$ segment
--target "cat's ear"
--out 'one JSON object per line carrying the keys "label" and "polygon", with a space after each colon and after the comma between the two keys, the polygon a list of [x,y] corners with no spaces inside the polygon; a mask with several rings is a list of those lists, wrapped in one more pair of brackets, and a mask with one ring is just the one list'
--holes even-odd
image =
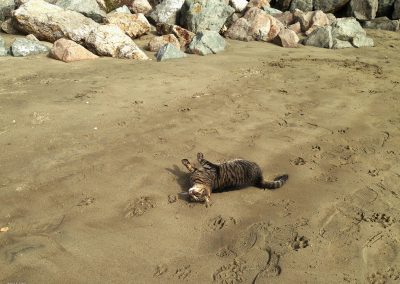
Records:
{"label": "cat's ear", "polygon": [[199,162],[204,159],[204,157],[203,153],[199,152],[198,154],[197,152],[197,158]]}

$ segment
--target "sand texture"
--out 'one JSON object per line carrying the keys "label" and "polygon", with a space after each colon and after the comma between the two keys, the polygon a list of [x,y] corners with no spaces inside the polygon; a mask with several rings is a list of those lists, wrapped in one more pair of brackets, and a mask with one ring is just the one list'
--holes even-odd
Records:
{"label": "sand texture", "polygon": [[[186,58],[159,63],[155,60],[143,62],[105,58],[68,64],[41,56],[21,58],[2,57],[0,64],[0,227],[8,227],[8,232],[0,232],[0,283],[334,283],[399,283],[400,274],[400,32],[367,31],[377,45],[373,48],[330,50],[308,47],[286,49],[267,43],[230,41],[227,50],[217,55],[203,56],[190,55]],[[183,157],[193,161],[200,150],[208,160],[219,162],[238,157],[258,162],[267,178],[287,172],[291,178],[282,188],[272,191],[250,188],[211,195],[213,204],[210,208],[178,198],[178,193],[188,189],[186,169],[179,163]],[[143,48],[147,40],[137,42]],[[9,42],[11,36],[1,34]]]}

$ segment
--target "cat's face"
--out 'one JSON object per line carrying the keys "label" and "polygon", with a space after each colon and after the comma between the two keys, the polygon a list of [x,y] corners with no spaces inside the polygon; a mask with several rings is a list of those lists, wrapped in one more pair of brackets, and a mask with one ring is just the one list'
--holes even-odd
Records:
{"label": "cat's face", "polygon": [[193,201],[205,201],[206,191],[206,189],[204,185],[199,184],[195,184],[188,190],[189,198]]}

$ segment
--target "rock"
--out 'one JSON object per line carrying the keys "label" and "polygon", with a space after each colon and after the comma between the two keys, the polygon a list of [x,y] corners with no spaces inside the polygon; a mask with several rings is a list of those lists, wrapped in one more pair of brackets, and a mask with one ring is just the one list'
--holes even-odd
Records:
{"label": "rock", "polygon": [[13,23],[15,28],[26,34],[34,34],[38,39],[53,42],[60,38],[67,38],[77,42],[83,42],[93,30],[99,25],[91,19],[86,17],[79,13],[74,11],[67,11],[60,7],[47,3],[42,0],[30,0],[30,1],[16,9],[13,14]]}
{"label": "rock", "polygon": [[390,16],[393,10],[393,8],[395,0],[378,0],[378,9],[376,15],[377,17]]}
{"label": "rock", "polygon": [[282,11],[286,11],[289,10],[290,5],[292,0],[276,0],[275,5],[274,7]]}
{"label": "rock", "polygon": [[266,41],[270,41],[277,36],[281,28],[283,28],[283,24],[281,23],[272,16],[267,14],[266,12],[260,9],[256,8],[250,8],[243,17],[238,20],[229,28],[225,34],[226,37],[233,39],[246,41],[255,40]]}
{"label": "rock", "polygon": [[190,43],[194,37],[195,35],[194,33],[187,30],[181,27],[176,25],[172,25],[164,23],[162,23],[157,25],[157,30],[158,34],[162,35],[171,34],[175,35],[175,36],[179,41],[181,47],[187,47]]}
{"label": "rock", "polygon": [[345,5],[349,3],[350,0],[314,0],[314,10],[320,10],[326,13],[334,13],[342,9]]}
{"label": "rock", "polygon": [[247,0],[232,0],[230,1],[232,6],[235,10],[236,12],[240,12],[244,11],[248,3]]}
{"label": "rock", "polygon": [[[224,29],[225,27],[226,29],[224,32],[235,22],[240,18],[241,18],[242,15],[239,13],[235,13],[233,14],[229,17],[228,18],[224,25]],[[221,32],[223,30],[222,28]]]}
{"label": "rock", "polygon": [[327,16],[329,21],[331,25],[335,23],[336,22],[336,18],[334,14],[330,13],[326,13],[326,17]]}
{"label": "rock", "polygon": [[400,19],[400,0],[395,0],[394,4],[393,8],[394,7],[393,13],[392,15],[392,19]]}
{"label": "rock", "polygon": [[286,11],[280,14],[277,14],[273,15],[276,19],[280,21],[284,26],[288,26],[295,23],[294,13],[293,15],[293,13],[289,11]]}
{"label": "rock", "polygon": [[305,45],[309,46],[313,46],[323,48],[332,48],[333,44],[332,31],[332,27],[330,26],[326,26],[324,27],[320,27],[313,31],[303,42]]}
{"label": "rock", "polygon": [[54,44],[50,52],[51,57],[64,62],[70,62],[91,59],[95,59],[99,57],[86,49],[82,46],[70,40],[64,39],[58,39]]}
{"label": "rock", "polygon": [[391,20],[386,17],[380,17],[372,20],[363,22],[363,27],[365,28],[376,29],[392,31],[398,31],[399,29],[399,25],[400,21],[398,20]]}
{"label": "rock", "polygon": [[351,0],[350,3],[349,7],[351,15],[355,17],[356,19],[361,20],[370,20],[375,18],[378,8],[378,0]]}
{"label": "rock", "polygon": [[10,18],[1,23],[1,28],[5,33],[10,34],[16,34],[18,33],[14,27],[12,23],[12,19]]}
{"label": "rock", "polygon": [[289,29],[283,29],[279,32],[278,36],[274,39],[274,43],[286,48],[293,48],[298,46],[299,39],[296,33],[293,31]]}
{"label": "rock", "polygon": [[344,41],[337,39],[333,39],[333,47],[331,48],[336,49],[353,48],[353,45],[348,41]]}
{"label": "rock", "polygon": [[104,8],[101,8],[107,12],[115,11],[116,9],[125,5],[129,8],[131,7],[134,0],[97,0],[98,3],[100,7],[105,6]]}
{"label": "rock", "polygon": [[19,38],[15,40],[14,41],[11,46],[11,52],[13,56],[18,57],[22,57],[32,55],[47,53],[49,52],[49,48],[41,43],[36,41],[32,41],[25,38]]}
{"label": "rock", "polygon": [[195,33],[206,30],[218,31],[219,32],[227,20],[235,11],[232,7],[226,4],[224,0],[215,0],[211,1],[207,0],[186,0],[181,12],[181,21],[182,25],[187,27],[187,29]]}
{"label": "rock", "polygon": [[372,38],[370,38],[365,35],[361,34],[357,34],[352,40],[353,47],[354,46],[358,48],[363,47],[372,47],[374,46],[374,42]]}
{"label": "rock", "polygon": [[306,35],[308,35],[318,28],[319,27],[327,26],[331,24],[330,23],[329,19],[326,14],[319,10],[319,11],[310,12],[312,13],[311,24],[310,28],[306,31]]}
{"label": "rock", "polygon": [[283,12],[277,9],[269,7],[265,7],[264,10],[267,14],[272,15],[274,16],[278,14],[282,14]]}
{"label": "rock", "polygon": [[312,11],[313,9],[313,0],[292,0],[292,1],[290,5],[290,10],[292,11],[296,9],[298,9],[305,12]]}
{"label": "rock", "polygon": [[7,56],[8,54],[8,52],[6,48],[5,47],[5,43],[4,39],[0,36],[0,57]]}
{"label": "rock", "polygon": [[314,12],[306,12],[306,13],[300,10],[296,9],[293,13],[294,21],[298,22],[301,24],[301,28],[303,32],[305,32],[311,27],[312,23],[312,18],[314,14]]}
{"label": "rock", "polygon": [[152,38],[148,44],[148,50],[151,51],[156,52],[163,46],[169,43],[175,46],[179,49],[181,47],[178,39],[172,34],[166,34],[168,35],[164,35],[157,37]]}
{"label": "rock", "polygon": [[145,15],[152,11],[153,8],[147,0],[135,0],[132,4],[132,5],[131,9],[133,13],[137,13],[135,14],[141,13]]}
{"label": "rock", "polygon": [[358,21],[354,18],[338,18],[336,22],[337,23],[332,24],[332,36],[340,40],[348,41],[355,37],[355,36],[359,34],[364,36],[367,34],[366,33],[362,28]]}
{"label": "rock", "polygon": [[5,46],[5,42],[3,38],[0,36],[0,47],[4,47]]}
{"label": "rock", "polygon": [[105,17],[106,15],[105,11],[101,10],[96,0],[57,0],[56,5],[63,8],[67,10],[70,10],[78,12],[92,19],[97,22],[101,23]]}
{"label": "rock", "polygon": [[176,24],[177,20],[177,16],[183,5],[185,1],[186,0],[165,0],[155,7],[155,8],[149,15],[149,17],[157,23],[161,23]]}
{"label": "rock", "polygon": [[159,61],[163,61],[171,59],[183,58],[187,56],[187,55],[175,46],[172,44],[167,44],[162,47],[161,47],[156,56],[158,62]]}
{"label": "rock", "polygon": [[216,31],[203,31],[197,33],[190,44],[188,48],[189,51],[194,54],[204,55],[211,54],[215,54],[224,50],[226,45],[225,39]]}
{"label": "rock", "polygon": [[31,41],[34,41],[39,42],[39,40],[32,34],[30,34],[25,37],[25,38]]}
{"label": "rock", "polygon": [[247,7],[248,9],[253,8],[266,9],[264,8],[270,7],[269,1],[267,0],[250,0],[247,5]]}
{"label": "rock", "polygon": [[136,38],[141,36],[149,32],[151,27],[145,16],[141,13],[137,14],[115,13],[108,14],[106,19],[106,23],[110,24],[114,24],[116,25],[129,36],[132,38]]}
{"label": "rock", "polygon": [[130,37],[125,34],[118,26],[114,25],[100,25],[90,33],[86,40],[86,46],[91,50],[95,51],[98,55],[105,56],[110,56],[120,58],[127,58],[143,60],[149,59],[137,46]]}
{"label": "rock", "polygon": [[297,22],[293,24],[289,26],[288,25],[288,29],[292,30],[293,31],[297,34],[301,33],[301,24],[298,22]]}
{"label": "rock", "polygon": [[15,3],[14,0],[0,0],[0,21],[3,21],[11,17],[11,14],[15,7]]}
{"label": "rock", "polygon": [[109,13],[117,13],[132,14],[129,8],[125,5],[124,5],[120,7],[119,7],[113,11]]}

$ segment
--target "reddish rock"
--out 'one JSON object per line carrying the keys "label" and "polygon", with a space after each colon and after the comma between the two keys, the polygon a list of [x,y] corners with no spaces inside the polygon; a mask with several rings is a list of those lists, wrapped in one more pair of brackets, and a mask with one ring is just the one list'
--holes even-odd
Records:
{"label": "reddish rock", "polygon": [[248,4],[247,3],[247,8],[255,8],[253,7],[261,9],[265,7],[270,7],[269,1],[267,0],[250,0]]}
{"label": "reddish rock", "polygon": [[296,33],[293,31],[289,29],[282,29],[274,40],[274,43],[286,48],[293,48],[298,46],[298,43],[299,39]]}
{"label": "reddish rock", "polygon": [[136,14],[140,13],[147,14],[152,10],[152,6],[150,4],[147,0],[134,0],[131,7],[131,11]]}
{"label": "reddish rock", "polygon": [[273,16],[283,24],[286,26],[288,26],[294,23],[295,22],[293,13],[289,11],[286,11],[280,14],[274,14]]}
{"label": "reddish rock", "polygon": [[158,36],[160,37],[154,37],[153,40],[152,38],[148,44],[148,50],[150,51],[157,52],[160,48],[169,43],[173,45],[178,49],[181,47],[179,42],[177,38],[172,34],[167,34],[169,35]]}
{"label": "reddish rock", "polygon": [[305,32],[311,27],[312,23],[312,18],[314,14],[314,12],[312,11],[305,13],[302,11],[297,9],[293,12],[294,20],[299,22],[300,23],[302,32]]}
{"label": "reddish rock", "polygon": [[54,42],[54,44],[50,52],[50,56],[56,59],[66,62],[70,62],[91,59],[95,59],[99,57],[92,53],[80,45],[70,40],[62,38]]}
{"label": "reddish rock", "polygon": [[311,27],[306,31],[306,35],[308,35],[318,28],[319,27],[327,26],[330,25],[330,21],[327,15],[320,10],[312,12],[313,14],[312,18],[311,19]]}
{"label": "reddish rock", "polygon": [[144,15],[140,13],[138,14],[114,13],[107,14],[106,23],[110,24],[114,24],[116,25],[129,36],[132,38],[137,38],[150,31],[151,26]]}
{"label": "reddish rock", "polygon": [[299,22],[297,22],[293,24],[289,26],[288,25],[288,29],[292,30],[293,31],[297,34],[301,33],[301,26]]}
{"label": "reddish rock", "polygon": [[194,33],[181,27],[177,25],[173,25],[166,23],[160,23],[156,25],[157,33],[161,35],[173,34],[179,41],[181,47],[187,47],[190,43],[195,35]]}
{"label": "reddish rock", "polygon": [[280,32],[280,31],[284,29],[284,25],[278,20],[272,16],[270,15],[268,15],[269,18],[271,23],[270,30],[268,34],[267,42],[268,41],[272,41]]}

